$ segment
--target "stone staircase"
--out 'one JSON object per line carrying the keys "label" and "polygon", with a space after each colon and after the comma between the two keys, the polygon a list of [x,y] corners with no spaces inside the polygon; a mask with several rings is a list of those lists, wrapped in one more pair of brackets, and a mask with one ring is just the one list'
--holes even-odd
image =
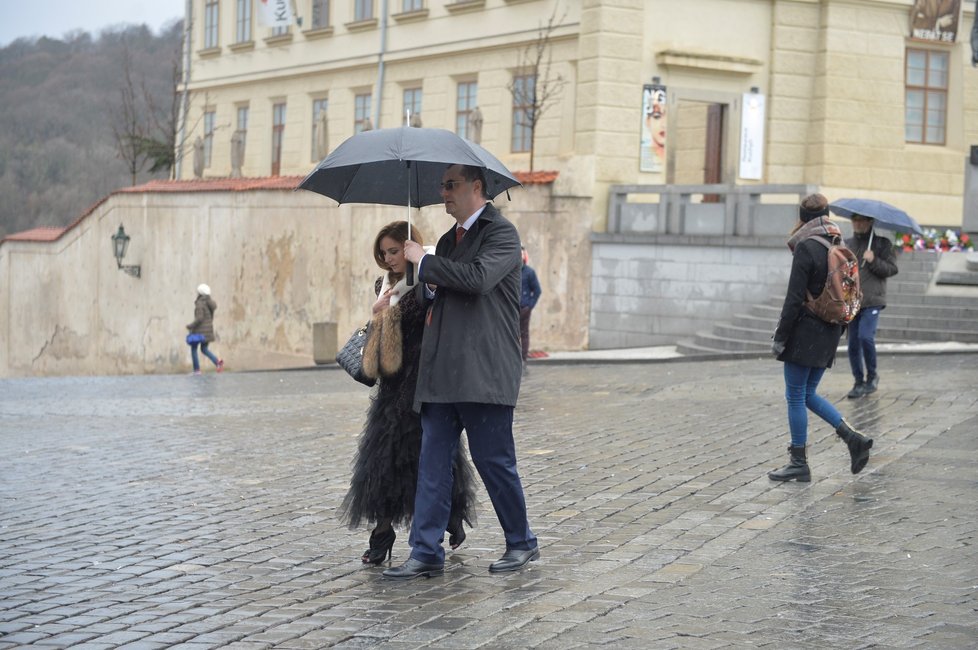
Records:
{"label": "stone staircase", "polygon": [[[881,316],[877,333],[877,343],[908,343],[951,342],[978,343],[978,288],[964,290],[952,289],[945,292],[928,291],[939,261],[938,255],[927,252],[900,253],[898,259],[899,273],[887,282],[887,306]],[[732,321],[716,324],[711,332],[698,332],[693,338],[677,341],[677,351],[685,355],[735,353],[770,353],[772,335],[776,326],[784,296],[771,296],[764,304],[756,304],[733,316]]]}

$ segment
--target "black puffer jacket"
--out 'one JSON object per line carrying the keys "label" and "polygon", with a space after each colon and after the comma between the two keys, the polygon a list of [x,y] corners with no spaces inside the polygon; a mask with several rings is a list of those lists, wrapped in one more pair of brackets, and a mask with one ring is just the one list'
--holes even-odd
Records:
{"label": "black puffer jacket", "polygon": [[861,289],[863,293],[862,308],[877,307],[886,307],[886,279],[897,274],[898,270],[892,243],[888,238],[873,234],[872,247],[875,259],[871,262],[863,262],[863,256],[868,247],[869,241],[869,233],[864,234],[855,234],[850,238],[845,240],[846,246],[852,250],[860,261],[859,272]]}
{"label": "black puffer jacket", "polygon": [[808,367],[825,368],[832,367],[843,329],[842,324],[830,324],[816,317],[803,307],[807,291],[813,296],[818,296],[824,288],[828,270],[828,249],[823,245],[811,238],[798,243],[794,251],[788,286],[779,321],[774,336],[775,343],[785,344],[784,351],[776,357],[781,361]]}

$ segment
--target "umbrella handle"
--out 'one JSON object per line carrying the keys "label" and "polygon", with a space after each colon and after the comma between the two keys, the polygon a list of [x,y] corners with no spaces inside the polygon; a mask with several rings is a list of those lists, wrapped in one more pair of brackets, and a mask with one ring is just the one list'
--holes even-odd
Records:
{"label": "umbrella handle", "polygon": [[406,278],[406,285],[409,287],[414,284],[414,265],[409,262],[406,265],[406,272],[405,270]]}

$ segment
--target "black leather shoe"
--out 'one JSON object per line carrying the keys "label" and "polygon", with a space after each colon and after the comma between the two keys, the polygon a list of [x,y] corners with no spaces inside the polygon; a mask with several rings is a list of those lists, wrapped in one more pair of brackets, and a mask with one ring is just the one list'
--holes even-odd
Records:
{"label": "black leather shoe", "polygon": [[514,571],[521,568],[531,561],[537,560],[540,555],[538,547],[528,550],[508,549],[501,558],[490,565],[489,571],[494,573]]}
{"label": "black leather shoe", "polygon": [[405,563],[397,567],[386,569],[382,574],[385,578],[397,580],[408,580],[420,577],[433,577],[442,575],[444,572],[444,568],[443,564],[430,564],[422,562],[413,558],[409,558]]}
{"label": "black leather shoe", "polygon": [[852,399],[863,397],[865,394],[865,383],[861,380],[857,380],[851,390],[847,393],[847,398]]}

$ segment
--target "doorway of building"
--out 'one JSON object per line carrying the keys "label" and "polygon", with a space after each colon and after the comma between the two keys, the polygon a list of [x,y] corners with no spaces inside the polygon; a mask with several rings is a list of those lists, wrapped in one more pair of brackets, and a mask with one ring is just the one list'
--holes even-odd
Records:
{"label": "doorway of building", "polygon": [[[677,184],[718,184],[724,182],[724,144],[726,137],[728,104],[687,100],[678,101],[675,152],[675,167],[673,182]],[[701,202],[718,202],[721,197],[715,194],[704,194]]]}

